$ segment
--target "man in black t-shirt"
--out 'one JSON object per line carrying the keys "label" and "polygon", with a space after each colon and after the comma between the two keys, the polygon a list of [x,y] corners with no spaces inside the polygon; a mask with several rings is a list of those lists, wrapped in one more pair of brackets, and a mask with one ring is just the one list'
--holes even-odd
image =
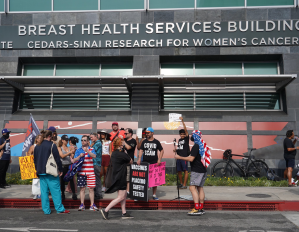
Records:
{"label": "man in black t-shirt", "polygon": [[[177,149],[174,149],[174,152],[177,152],[178,155],[184,157],[190,156],[189,155],[190,151],[189,144],[189,135],[185,124],[183,120],[183,117],[180,117],[180,121],[181,120],[184,127],[184,129],[182,129],[179,131],[180,139],[178,140],[178,144]],[[184,160],[176,160],[176,163],[178,175],[180,181],[180,185],[178,187],[182,189],[187,189],[186,182],[187,184],[188,176],[188,162]],[[183,184],[182,177],[182,172],[184,172],[184,182]]]}
{"label": "man in black t-shirt", "polygon": [[[125,131],[125,135],[126,137],[123,142],[123,145],[125,150],[132,160],[134,161],[134,156],[136,145],[137,144],[135,139],[131,137],[133,136],[133,130],[131,128],[127,128]],[[127,167],[127,178],[126,176],[127,184],[127,194],[129,194],[130,169],[130,163]]]}
{"label": "man in black t-shirt", "polygon": [[[140,147],[140,153],[138,154],[143,154],[143,158],[143,162],[148,162],[149,164],[153,164],[157,163],[157,165],[160,165],[164,152],[163,148],[161,144],[158,140],[153,138],[154,132],[153,128],[149,127],[146,130],[146,138],[142,143]],[[159,200],[156,195],[157,187],[153,187],[153,199],[155,200]],[[137,163],[139,166],[141,162],[141,157],[142,155],[139,155]],[[159,155],[158,154],[158,150],[159,152],[160,150]]]}
{"label": "man in black t-shirt", "polygon": [[299,147],[294,148],[297,141],[297,139],[296,138],[293,142],[292,139],[294,139],[294,134],[293,130],[288,130],[286,134],[286,138],[285,138],[283,143],[284,151],[284,156],[286,163],[286,168],[284,172],[284,178],[288,178],[289,185],[288,186],[290,187],[294,187],[294,185],[292,185],[292,174],[295,163],[296,149],[299,149]]}
{"label": "man in black t-shirt", "polygon": [[[194,202],[195,206],[196,207],[189,212],[188,211],[188,215],[200,215],[205,214],[203,207],[205,195],[203,187],[207,176],[207,171],[201,160],[201,156],[199,152],[199,145],[195,143],[193,147],[192,147],[190,156],[186,157],[181,156],[176,154],[174,159],[188,161],[190,162],[191,169],[190,184],[189,189],[192,195]],[[190,141],[194,141],[193,136],[192,136]]]}

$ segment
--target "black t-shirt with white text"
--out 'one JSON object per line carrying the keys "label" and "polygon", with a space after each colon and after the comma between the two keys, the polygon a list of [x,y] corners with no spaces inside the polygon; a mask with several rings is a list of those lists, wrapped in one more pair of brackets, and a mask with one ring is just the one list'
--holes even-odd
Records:
{"label": "black t-shirt with white text", "polygon": [[196,158],[192,161],[194,162],[190,162],[191,170],[192,172],[201,173],[206,173],[207,171],[203,164],[202,165],[201,159],[201,155],[199,153],[199,146],[198,144],[194,144],[194,145],[191,150],[191,156],[195,157]]}
{"label": "black t-shirt with white text", "polygon": [[293,143],[291,139],[287,138],[285,138],[283,143],[284,151],[284,158],[287,159],[295,159],[296,154],[296,150],[292,151],[288,151],[287,148],[295,148],[295,145]]}
{"label": "black t-shirt with white text", "polygon": [[142,143],[140,149],[144,151],[143,156],[143,162],[147,162],[151,164],[157,163],[158,159],[158,150],[161,151],[163,150],[163,148],[161,144],[158,140],[154,139],[153,141],[148,141],[146,138]]}
{"label": "black t-shirt with white text", "polygon": [[129,150],[126,149],[124,145],[124,147],[127,152],[127,153],[131,158],[134,162],[134,157],[135,149],[137,144],[135,139],[132,138],[131,140],[127,141],[127,139],[124,139],[125,142],[130,146],[131,146],[131,149]]}
{"label": "black t-shirt with white text", "polygon": [[189,156],[190,152],[189,143],[189,136],[187,136],[183,139],[180,138],[178,142],[177,150],[177,154],[180,156],[185,157]]}

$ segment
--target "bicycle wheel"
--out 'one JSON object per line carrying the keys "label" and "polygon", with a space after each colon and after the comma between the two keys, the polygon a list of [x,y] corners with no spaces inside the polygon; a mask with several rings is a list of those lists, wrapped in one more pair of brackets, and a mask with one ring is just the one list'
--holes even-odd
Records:
{"label": "bicycle wheel", "polygon": [[269,169],[266,163],[260,160],[255,160],[257,161],[254,161],[248,166],[248,170],[247,175],[249,177],[257,177],[255,178],[266,177],[267,175],[268,169]]}
{"label": "bicycle wheel", "polygon": [[214,175],[216,177],[232,177],[234,175],[234,171],[231,165],[226,161],[218,161],[213,167],[212,171],[212,175]]}

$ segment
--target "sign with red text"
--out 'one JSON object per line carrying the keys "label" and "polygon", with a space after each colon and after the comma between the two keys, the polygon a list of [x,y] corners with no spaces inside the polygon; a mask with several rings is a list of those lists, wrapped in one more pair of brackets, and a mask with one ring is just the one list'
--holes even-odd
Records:
{"label": "sign with red text", "polygon": [[145,162],[141,162],[139,166],[135,161],[131,166],[130,173],[130,183],[129,198],[140,201],[148,201],[148,176],[149,164]]}
{"label": "sign with red text", "polygon": [[149,179],[148,177],[149,185],[147,186],[151,187],[154,187],[159,186],[165,184],[165,172],[166,162],[161,162],[159,166],[156,164],[150,164],[149,167]]}

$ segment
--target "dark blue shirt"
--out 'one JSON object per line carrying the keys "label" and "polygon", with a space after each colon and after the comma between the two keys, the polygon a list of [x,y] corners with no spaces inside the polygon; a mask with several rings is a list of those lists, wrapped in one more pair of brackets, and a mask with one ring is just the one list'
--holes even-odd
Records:
{"label": "dark blue shirt", "polygon": [[0,145],[2,145],[6,140],[6,143],[4,147],[2,149],[4,152],[2,157],[1,160],[10,160],[11,158],[11,152],[10,139],[5,140],[4,136],[3,138],[2,136],[0,139]]}
{"label": "dark blue shirt", "polygon": [[39,146],[37,145],[34,150],[34,162],[37,174],[38,175],[42,174],[46,174],[46,165],[49,157],[51,153],[51,148],[52,148],[52,152],[58,168],[58,171],[62,172],[62,165],[58,150],[56,145],[54,143],[53,148],[52,147],[53,142],[52,142],[45,140]]}

